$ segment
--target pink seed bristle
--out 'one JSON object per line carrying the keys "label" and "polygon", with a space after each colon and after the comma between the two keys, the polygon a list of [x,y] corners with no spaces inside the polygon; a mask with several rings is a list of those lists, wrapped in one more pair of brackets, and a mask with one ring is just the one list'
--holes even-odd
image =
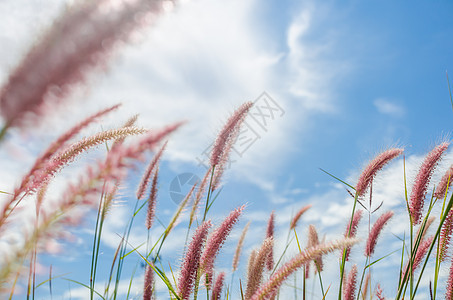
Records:
{"label": "pink seed bristle", "polygon": [[449,143],[443,142],[434,148],[425,158],[422,164],[416,177],[415,182],[412,188],[409,201],[409,209],[411,216],[412,222],[414,225],[419,224],[422,218],[423,207],[424,205],[424,200],[426,196],[429,183],[431,179],[432,175],[442,156],[444,152],[448,149]]}
{"label": "pink seed bristle", "polygon": [[380,216],[376,221],[373,226],[369,234],[365,250],[365,254],[366,256],[370,256],[374,253],[376,244],[377,244],[377,240],[383,228],[394,214],[392,211],[388,211]]}
{"label": "pink seed bristle", "polygon": [[405,150],[398,148],[394,148],[385,151],[376,156],[365,168],[361,174],[358,180],[356,187],[356,193],[358,197],[363,197],[377,173],[379,171],[387,164],[392,160],[402,154]]}

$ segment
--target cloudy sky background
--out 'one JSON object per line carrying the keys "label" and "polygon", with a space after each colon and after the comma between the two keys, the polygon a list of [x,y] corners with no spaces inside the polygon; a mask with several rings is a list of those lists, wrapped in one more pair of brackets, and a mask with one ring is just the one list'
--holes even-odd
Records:
{"label": "cloudy sky background", "polygon": [[[160,16],[154,24],[134,34],[132,43],[116,51],[106,72],[94,72],[88,87],[76,92],[67,106],[57,108],[39,128],[25,132],[13,132],[2,148],[1,190],[9,190],[33,161],[33,157],[60,133],[85,116],[119,102],[124,103],[120,111],[83,133],[89,135],[101,129],[120,125],[133,114],[140,113],[139,125],[154,128],[180,120],[188,120],[187,124],[172,136],[161,170],[158,216],[165,224],[176,208],[169,195],[170,182],[179,174],[189,172],[203,177],[204,168],[197,162],[231,112],[245,101],[253,101],[265,91],[285,111],[269,122],[265,131],[249,122],[261,136],[241,157],[233,156],[234,162],[226,175],[224,188],[210,216],[217,224],[232,209],[246,203],[248,208],[219,259],[218,269],[228,270],[232,253],[241,229],[248,221],[252,221],[246,244],[245,256],[260,243],[269,213],[276,210],[279,236],[285,241],[289,221],[296,210],[310,202],[314,206],[304,217],[298,232],[304,243],[307,224],[315,224],[321,236],[331,239],[343,231],[352,203],[343,186],[319,170],[324,169],[353,184],[367,161],[380,151],[391,146],[403,146],[406,150],[406,165],[409,185],[425,153],[440,141],[450,138],[452,111],[445,72],[453,69],[452,51],[453,47],[453,5],[447,1],[432,3],[395,3],[388,1],[362,3],[358,1],[326,1],[321,4],[314,1],[238,1],[196,0],[181,2],[172,10]],[[5,82],[8,74],[69,1],[59,0],[45,1],[5,0],[0,3],[0,82]],[[44,275],[52,263],[54,275],[72,272],[66,277],[88,283],[92,220],[87,220],[82,227],[73,231],[77,238],[73,245],[64,247],[64,256],[43,256],[42,263]],[[101,274],[107,274],[113,252],[130,214],[134,190],[141,175],[138,169],[130,179],[130,185],[124,188],[105,229],[103,254],[100,260],[106,266]],[[390,208],[404,216],[402,160],[388,167],[376,180],[373,199],[375,207],[383,200],[379,214]],[[408,227],[399,218],[391,223],[375,257],[385,255],[401,246],[391,233],[401,237]],[[398,255],[394,255],[375,268],[374,284],[380,282],[387,296],[393,295],[396,281],[378,273],[398,263]],[[54,280],[54,294],[74,299],[85,299],[87,290],[65,280]],[[331,254],[329,266],[323,276],[327,286],[332,282],[332,300],[336,291],[337,257]],[[179,239],[170,239],[164,250],[170,260],[180,259],[182,248]],[[146,232],[136,229],[130,243],[138,245],[146,238]],[[453,155],[449,152],[433,181],[453,162]],[[355,251],[356,263],[363,264],[363,242]],[[142,270],[139,266],[136,292],[140,295]],[[174,237],[185,236],[184,222],[174,233]],[[39,287],[44,300],[48,295],[47,287]],[[139,260],[133,258],[126,269],[131,270]],[[154,240],[162,230],[157,226],[152,232]],[[362,233],[366,233],[367,225],[363,222]],[[320,293],[315,282],[314,293]],[[236,278],[244,274],[242,268]]]}

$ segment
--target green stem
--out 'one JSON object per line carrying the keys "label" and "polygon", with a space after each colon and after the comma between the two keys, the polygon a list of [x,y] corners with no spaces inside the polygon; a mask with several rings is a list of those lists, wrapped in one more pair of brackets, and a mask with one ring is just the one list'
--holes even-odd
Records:
{"label": "green stem", "polygon": [[323,298],[325,298],[325,295],[322,281],[321,274],[319,267],[316,261],[314,261],[315,263],[316,268],[317,268],[319,280],[320,282],[320,286]]}
{"label": "green stem", "polygon": [[91,262],[90,279],[90,299],[93,300],[94,296],[95,275],[96,271],[97,261],[99,251],[98,251],[100,236],[97,235],[101,232],[99,232],[100,225],[102,212],[101,213],[102,205],[103,200],[102,202],[103,197],[101,195],[101,200],[99,203],[99,205],[97,213],[97,217],[95,227],[95,232],[93,240],[93,245]]}
{"label": "green stem", "polygon": [[0,143],[3,140],[6,135],[6,133],[9,127],[9,125],[5,124],[2,128],[0,132]]}
{"label": "green stem", "polygon": [[[344,273],[346,258],[346,249],[347,248],[343,249],[342,259],[340,267],[340,280],[338,296],[338,300],[341,300],[342,296],[342,287],[343,283]],[[353,219],[357,203],[358,199],[358,195],[356,191],[354,199],[354,203],[350,220],[348,235],[348,238],[351,232],[352,228]]]}
{"label": "green stem", "polygon": [[[358,287],[357,298],[357,300],[359,300],[363,282],[365,275],[366,270],[366,266],[368,266],[369,258],[369,256],[366,257],[365,268],[364,266],[363,271],[361,277],[360,283]],[[365,294],[364,296],[366,296]]]}
{"label": "green stem", "polygon": [[203,223],[206,219],[207,214],[209,207],[209,202],[211,194],[212,183],[214,175],[215,168],[215,164],[214,166],[212,166],[211,176],[209,185],[208,190],[208,192],[206,202],[204,213],[203,219]]}

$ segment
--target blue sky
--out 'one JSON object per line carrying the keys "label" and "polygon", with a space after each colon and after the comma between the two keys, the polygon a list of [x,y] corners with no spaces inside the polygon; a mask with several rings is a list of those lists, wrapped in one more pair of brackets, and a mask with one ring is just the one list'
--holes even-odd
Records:
{"label": "blue sky", "polygon": [[[448,1],[425,2],[365,1],[265,1],[248,0],[242,1],[194,0],[181,2],[171,11],[159,17],[156,23],[134,35],[133,42],[116,53],[107,72],[95,72],[87,89],[76,92],[67,107],[60,109],[38,130],[12,135],[0,154],[6,166],[0,171],[4,191],[13,187],[22,170],[32,163],[34,155],[66,128],[90,113],[118,102],[124,103],[120,113],[106,120],[102,127],[118,126],[132,114],[140,113],[140,125],[153,128],[179,120],[189,121],[171,140],[163,162],[158,213],[164,221],[170,218],[175,207],[168,192],[171,181],[180,173],[189,172],[202,176],[204,170],[196,160],[211,143],[229,114],[244,101],[255,101],[265,90],[285,112],[271,121],[261,136],[227,172],[223,191],[212,211],[214,221],[218,222],[232,209],[247,202],[247,210],[218,266],[228,268],[229,257],[243,225],[252,220],[250,236],[246,244],[248,252],[259,244],[269,212],[276,209],[278,229],[286,238],[287,223],[295,210],[310,202],[314,206],[299,229],[302,236],[311,222],[330,238],[343,231],[346,216],[350,210],[347,194],[341,186],[318,169],[323,168],[353,184],[365,163],[381,150],[394,145],[405,147],[409,180],[413,177],[423,155],[442,139],[451,137],[449,125],[453,114],[448,92],[445,70],[453,70],[453,4]],[[0,82],[4,82],[8,73],[68,1],[58,0],[47,1],[5,0],[0,3]],[[85,227],[75,230],[77,238],[74,245],[64,246],[71,255],[42,258],[45,269],[51,262],[57,272],[69,269],[77,280],[86,281],[89,270],[90,229],[94,225],[88,220]],[[375,202],[384,201],[383,208],[402,212],[401,192],[402,162],[397,161],[377,179]],[[123,191],[120,204],[113,211],[104,236],[106,263],[117,240],[116,233],[122,231],[130,199],[140,175],[138,170]],[[381,281],[387,296],[393,295],[394,284],[384,278],[375,278]],[[68,290],[68,282],[55,280],[55,296]],[[389,231],[400,236],[406,229],[396,220]],[[388,231],[383,243],[394,250],[398,246]],[[180,259],[182,248],[174,246],[180,250],[168,249],[171,259]],[[453,159],[450,151],[439,170],[447,168]],[[334,280],[336,267],[325,272],[326,280]],[[138,242],[146,235],[138,229],[133,239]],[[71,285],[73,299],[77,299],[79,287]],[[43,300],[48,296],[43,289]],[[336,266],[336,257],[330,261]]]}

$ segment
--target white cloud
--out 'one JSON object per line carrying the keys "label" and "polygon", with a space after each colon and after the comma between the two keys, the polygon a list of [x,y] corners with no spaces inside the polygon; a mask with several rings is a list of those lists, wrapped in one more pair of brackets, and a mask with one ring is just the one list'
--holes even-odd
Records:
{"label": "white cloud", "polygon": [[[106,75],[93,77],[89,95],[86,91],[76,93],[70,107],[58,113],[65,114],[65,119],[55,114],[50,127],[44,128],[57,136],[67,124],[73,124],[89,113],[118,102],[123,102],[124,106],[111,122],[117,126],[131,115],[140,113],[140,124],[153,128],[181,120],[190,121],[171,138],[166,158],[177,162],[186,161],[196,163],[196,158],[213,140],[230,112],[246,100],[253,100],[266,90],[285,111],[285,115],[273,122],[266,130],[260,132],[261,137],[240,160],[236,169],[244,178],[266,188],[273,188],[267,177],[286,157],[285,153],[294,152],[292,144],[293,137],[303,131],[311,114],[330,112],[334,109],[327,87],[339,66],[329,64],[328,76],[322,71],[325,67],[323,57],[333,41],[329,38],[324,39],[323,44],[307,44],[310,27],[313,23],[313,6],[302,7],[293,17],[285,32],[280,33],[287,35],[287,51],[279,53],[264,47],[262,41],[267,35],[251,21],[258,2],[254,0],[241,1],[237,0],[220,5],[217,1],[200,0],[180,3],[173,11],[162,16],[148,29],[141,29],[139,41],[122,49]],[[0,65],[3,72],[11,69],[24,51],[30,42],[59,10],[65,1],[45,2],[45,9],[38,19],[26,4],[20,8],[26,11],[0,22],[4,39],[9,39],[8,47],[2,48],[0,57],[11,57]],[[11,28],[18,22],[24,28],[11,41]],[[3,5],[3,9],[17,12],[18,8],[7,0]],[[33,30],[28,34],[26,26],[33,26]]]}
{"label": "white cloud", "polygon": [[387,115],[399,117],[404,116],[405,112],[405,108],[401,105],[397,104],[395,100],[384,98],[379,98],[373,101],[374,105],[378,111],[379,112]]}

